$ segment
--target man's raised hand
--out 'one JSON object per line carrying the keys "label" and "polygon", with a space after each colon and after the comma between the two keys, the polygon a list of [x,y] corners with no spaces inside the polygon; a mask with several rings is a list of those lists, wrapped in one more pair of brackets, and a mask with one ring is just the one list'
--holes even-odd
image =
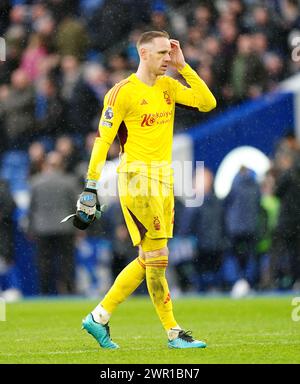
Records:
{"label": "man's raised hand", "polygon": [[170,39],[171,49],[170,55],[171,59],[170,65],[171,65],[177,69],[178,70],[182,70],[186,64],[185,59],[178,40]]}

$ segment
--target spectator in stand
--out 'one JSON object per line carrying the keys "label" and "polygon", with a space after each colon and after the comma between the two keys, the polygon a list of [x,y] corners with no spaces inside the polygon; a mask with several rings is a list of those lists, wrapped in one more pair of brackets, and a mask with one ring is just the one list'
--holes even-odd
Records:
{"label": "spectator in stand", "polygon": [[45,163],[46,155],[45,149],[42,143],[38,142],[33,142],[30,146],[28,152],[30,161],[29,172],[29,176],[32,177],[36,175],[41,173],[43,171]]}
{"label": "spectator in stand", "polygon": [[0,260],[4,262],[6,266],[7,265],[11,265],[14,261],[14,242],[13,235],[14,237],[13,222],[13,217],[14,211],[16,207],[14,200],[9,188],[8,183],[4,180],[0,179],[0,224],[1,228],[0,233]]}
{"label": "spectator in stand", "polygon": [[84,59],[88,48],[89,42],[89,37],[86,31],[84,24],[79,20],[66,13],[66,15],[60,23],[57,28],[57,35],[56,39],[57,49],[58,53],[63,56],[70,55],[74,56],[80,60]]}
{"label": "spectator in stand", "polygon": [[88,64],[83,68],[75,56],[64,56],[61,62],[61,95],[66,105],[67,111],[66,111],[68,131],[72,134],[76,134],[83,135],[92,130],[97,130],[99,114],[102,107],[103,97],[103,93],[106,89],[106,71],[100,65],[93,63]]}
{"label": "spectator in stand", "polygon": [[213,5],[207,2],[199,5],[197,4],[195,8],[191,13],[189,9],[189,16],[188,18],[190,25],[194,26],[195,28],[199,30],[200,34],[204,37],[213,32],[214,17],[215,13],[215,9]]}
{"label": "spectator in stand", "polygon": [[[300,286],[300,209],[300,158],[299,153],[291,152],[289,156],[287,152],[286,157],[290,156],[285,165],[285,170],[277,177],[275,188],[275,194],[280,200],[280,207],[278,223],[274,237],[274,242],[276,245],[273,250],[276,252],[275,259],[278,263],[275,263],[275,278],[277,278],[277,284],[280,288],[287,289],[293,288],[298,290]],[[290,162],[288,166],[288,161]]]}
{"label": "spectator in stand", "polygon": [[8,146],[11,148],[24,148],[28,142],[35,124],[34,117],[34,92],[32,86],[28,77],[24,71],[19,69],[14,71],[11,78],[12,86],[2,90],[0,94],[1,99],[0,102],[0,117],[3,121],[3,127],[8,140]]}
{"label": "spectator in stand", "polygon": [[278,55],[274,53],[269,53],[265,55],[265,68],[267,76],[266,85],[266,89],[268,92],[275,91],[280,83],[284,79],[285,75],[284,70],[284,64],[282,58]]}
{"label": "spectator in stand", "polygon": [[258,237],[259,241],[257,245],[259,275],[258,288],[263,289],[271,289],[275,287],[274,272],[274,267],[276,267],[277,263],[273,256],[276,254],[273,244],[274,235],[277,224],[280,205],[279,200],[274,194],[275,179],[273,168],[267,172],[261,185],[261,206],[259,218],[259,226]]}
{"label": "spectator in stand", "polygon": [[2,36],[9,25],[9,14],[11,7],[10,0],[2,0],[0,4],[0,12],[1,16],[0,23],[0,36]]}
{"label": "spectator in stand", "polygon": [[[99,52],[108,51],[110,52],[124,49],[122,42],[128,35],[133,28],[139,28],[142,26],[149,25],[152,0],[141,0],[137,1],[133,0],[128,0],[119,2],[107,0],[103,0],[100,7],[96,9],[88,24],[90,39],[91,37],[91,45],[93,49]],[[104,37],[99,39],[100,36]]]}
{"label": "spectator in stand", "polygon": [[64,19],[67,14],[71,17],[75,17],[78,13],[78,0],[46,0],[46,3],[49,10],[53,15],[55,19],[59,23]]}
{"label": "spectator in stand", "polygon": [[[259,32],[263,33],[266,37],[268,41],[270,50],[276,50],[281,46],[286,46],[282,40],[283,32],[275,17],[271,17],[270,9],[265,6],[261,5],[257,5],[252,12],[252,25],[250,28],[251,32]],[[277,53],[283,53],[282,51]]]}
{"label": "spectator in stand", "polygon": [[266,76],[263,64],[253,49],[251,35],[245,35],[247,34],[239,36],[238,41],[238,51],[233,60],[231,75],[231,85],[235,101],[239,102],[243,101],[247,98],[252,98],[260,96],[265,88],[265,78]]}
{"label": "spectator in stand", "polygon": [[183,51],[186,59],[189,64],[193,67],[196,67],[200,62],[203,55],[203,53],[201,53],[201,49],[203,38],[200,31],[197,27],[193,26],[189,27],[188,32],[186,37],[186,41],[183,47]]}
{"label": "spectator in stand", "polygon": [[36,96],[36,110],[35,114],[36,120],[36,129],[35,136],[38,138],[42,136],[50,136],[54,138],[66,132],[67,130],[67,123],[65,113],[65,107],[64,103],[59,94],[57,86],[53,78],[49,76],[40,80],[38,86],[38,90]]}
{"label": "spectator in stand", "polygon": [[60,68],[61,70],[61,95],[63,99],[69,102],[74,92],[75,87],[81,78],[82,73],[82,69],[81,65],[79,61],[75,56],[71,55],[65,55],[67,56],[62,56]]}
{"label": "spectator in stand", "polygon": [[56,28],[56,24],[54,19],[52,15],[48,12],[46,8],[43,9],[45,10],[40,13],[36,7],[46,6],[43,4],[36,4],[33,9],[33,17],[34,19],[33,28],[40,37],[44,47],[48,54],[55,53],[56,49],[55,44]]}
{"label": "spectator in stand", "polygon": [[[234,178],[230,192],[226,198],[225,203],[225,231],[231,243],[231,251],[238,263],[240,279],[251,280],[247,283],[255,284],[258,276],[248,276],[248,268],[250,262],[255,263],[256,259],[257,231],[257,225],[260,209],[260,189],[253,171],[245,167],[241,167],[240,171]],[[240,282],[238,280],[236,284]]]}
{"label": "spectator in stand", "polygon": [[164,30],[168,32],[171,37],[176,38],[176,35],[175,35],[171,25],[167,11],[167,7],[163,0],[157,0],[153,2],[151,13],[149,26],[149,30],[156,30],[160,31]]}
{"label": "spectator in stand", "polygon": [[74,140],[69,136],[62,136],[57,139],[57,140],[55,144],[55,151],[57,151],[62,157],[63,164],[62,165],[65,172],[68,173],[74,174],[76,168],[81,159],[79,150],[76,147]]}
{"label": "spectator in stand", "polygon": [[30,81],[33,82],[40,76],[40,68],[42,59],[46,57],[47,53],[40,35],[38,34],[31,34],[30,37],[29,42],[22,56],[20,68],[26,73]]}

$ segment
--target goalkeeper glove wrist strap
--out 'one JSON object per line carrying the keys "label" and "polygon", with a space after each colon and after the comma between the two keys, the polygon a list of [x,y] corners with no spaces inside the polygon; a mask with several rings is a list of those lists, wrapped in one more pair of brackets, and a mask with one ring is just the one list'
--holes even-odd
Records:
{"label": "goalkeeper glove wrist strap", "polygon": [[95,191],[94,192],[97,190],[97,180],[95,180],[87,179],[86,181],[85,190]]}

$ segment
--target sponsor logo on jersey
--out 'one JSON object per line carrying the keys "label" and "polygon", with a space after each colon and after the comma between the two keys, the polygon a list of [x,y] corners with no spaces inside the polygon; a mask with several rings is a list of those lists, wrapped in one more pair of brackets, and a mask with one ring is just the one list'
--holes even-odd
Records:
{"label": "sponsor logo on jersey", "polygon": [[105,119],[110,120],[114,117],[112,116],[114,116],[113,111],[111,107],[108,107],[105,112],[104,115]]}
{"label": "sponsor logo on jersey", "polygon": [[144,99],[143,99],[140,104],[141,105],[146,105],[149,103]]}
{"label": "sponsor logo on jersey", "polygon": [[143,127],[147,126],[151,126],[155,124],[155,123],[160,124],[162,124],[169,123],[172,115],[172,111],[165,111],[163,112],[157,112],[154,114],[145,114],[141,115],[142,120],[141,125]]}
{"label": "sponsor logo on jersey", "polygon": [[143,119],[141,125],[142,127],[147,126],[151,126],[155,123],[156,119],[154,114],[143,114],[142,117]]}

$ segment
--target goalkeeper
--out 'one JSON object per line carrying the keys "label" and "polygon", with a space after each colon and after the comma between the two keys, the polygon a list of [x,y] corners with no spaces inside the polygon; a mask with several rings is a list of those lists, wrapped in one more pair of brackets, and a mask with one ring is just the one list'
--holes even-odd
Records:
{"label": "goalkeeper", "polygon": [[[194,340],[189,332],[185,332],[177,322],[173,314],[172,303],[165,274],[168,263],[169,252],[167,246],[168,238],[172,238],[174,216],[173,174],[171,167],[171,161],[174,117],[176,104],[196,109],[203,112],[208,112],[216,107],[216,100],[204,82],[185,61],[179,42],[170,38],[166,32],[150,31],[142,34],[137,43],[140,62],[137,72],[117,84],[106,94],[102,114],[99,125],[99,136],[95,141],[89,165],[85,190],[80,196],[77,206],[77,213],[74,224],[84,229],[93,221],[99,206],[97,195],[97,184],[110,146],[117,134],[121,145],[118,183],[120,202],[127,226],[134,246],[140,247],[138,257],[123,269],[101,302],[83,321],[83,328],[94,337],[102,348],[116,349],[118,345],[111,340],[108,323],[116,307],[121,303],[146,279],[148,291],[159,318],[167,334],[169,348],[203,348],[207,345],[203,341]],[[185,79],[189,87],[184,86],[179,82],[165,75],[169,65],[176,69]]]}

